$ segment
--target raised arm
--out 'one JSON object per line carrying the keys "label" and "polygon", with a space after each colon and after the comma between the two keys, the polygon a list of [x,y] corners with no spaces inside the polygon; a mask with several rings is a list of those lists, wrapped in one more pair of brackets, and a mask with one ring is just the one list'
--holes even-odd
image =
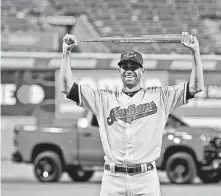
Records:
{"label": "raised arm", "polygon": [[189,84],[189,91],[191,95],[194,95],[200,92],[204,89],[204,81],[202,64],[200,54],[199,43],[196,37],[188,34],[187,32],[183,32],[182,35],[182,44],[186,47],[190,49],[192,58],[192,67]]}
{"label": "raised arm", "polygon": [[63,51],[62,58],[62,63],[60,69],[60,91],[65,94],[67,95],[70,91],[71,88],[73,84],[76,80],[73,76],[72,74],[71,67],[71,60],[70,56],[72,48],[75,48],[73,47],[77,46],[77,40],[75,36],[74,35],[66,34],[63,39],[63,43],[62,47]]}

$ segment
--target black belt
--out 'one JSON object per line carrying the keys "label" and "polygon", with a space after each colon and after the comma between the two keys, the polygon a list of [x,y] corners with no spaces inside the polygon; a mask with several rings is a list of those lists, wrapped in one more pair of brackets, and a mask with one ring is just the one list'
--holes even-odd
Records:
{"label": "black belt", "polygon": [[[145,168],[143,172],[142,169],[141,165],[129,166],[119,166],[115,165],[115,172],[119,172],[131,174],[136,174],[141,173],[155,169],[154,168],[154,167],[152,163],[144,163],[146,164],[146,168],[145,166],[146,170]],[[105,167],[105,169],[110,171],[110,165],[106,163],[104,169]]]}

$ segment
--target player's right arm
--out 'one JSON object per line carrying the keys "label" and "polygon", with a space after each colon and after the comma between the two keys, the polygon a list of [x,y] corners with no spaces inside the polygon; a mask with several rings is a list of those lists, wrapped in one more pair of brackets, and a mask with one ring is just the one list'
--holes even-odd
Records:
{"label": "player's right arm", "polygon": [[67,98],[77,103],[78,106],[82,107],[91,111],[96,115],[98,114],[101,101],[101,95],[102,91],[97,90],[93,89],[89,86],[77,84],[75,77],[72,75],[71,64],[71,59],[70,55],[73,47],[77,46],[77,39],[74,35],[68,34],[66,34],[63,39],[63,46],[62,63],[60,69],[60,91],[65,94]]}
{"label": "player's right arm", "polygon": [[72,74],[71,65],[71,57],[70,59],[71,51],[72,49],[77,46],[77,40],[75,36],[70,34],[66,34],[63,39],[63,43],[62,48],[63,52],[62,53],[62,63],[60,69],[60,91],[65,94],[68,95],[71,89],[73,84],[76,80],[73,76]]}

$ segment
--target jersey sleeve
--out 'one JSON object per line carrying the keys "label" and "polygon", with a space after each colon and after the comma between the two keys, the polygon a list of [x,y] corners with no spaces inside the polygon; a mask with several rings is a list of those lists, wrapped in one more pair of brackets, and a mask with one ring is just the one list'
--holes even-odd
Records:
{"label": "jersey sleeve", "polygon": [[161,96],[162,102],[164,106],[166,115],[169,115],[172,111],[178,107],[187,103],[188,102],[187,97],[187,84],[189,83],[182,83],[184,84],[180,84],[171,86],[165,86],[161,87]]}
{"label": "jersey sleeve", "polygon": [[79,102],[78,104],[79,106],[89,110],[95,114],[96,115],[98,114],[100,99],[100,94],[99,90],[97,90],[85,85],[79,85]]}
{"label": "jersey sleeve", "polygon": [[102,91],[93,89],[89,86],[85,85],[82,85],[74,83],[69,93],[68,93],[66,97],[71,100],[75,101],[77,105],[88,110],[89,110],[96,115],[98,114],[99,110],[99,106],[101,102],[101,95]]}

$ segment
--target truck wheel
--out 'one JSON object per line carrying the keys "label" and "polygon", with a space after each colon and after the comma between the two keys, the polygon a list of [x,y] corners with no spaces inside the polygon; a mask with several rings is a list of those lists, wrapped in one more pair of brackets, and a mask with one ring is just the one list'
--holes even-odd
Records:
{"label": "truck wheel", "polygon": [[203,183],[217,183],[221,181],[221,170],[216,171],[212,170],[214,171],[202,171],[202,170],[198,172],[198,175],[200,179],[201,179]]}
{"label": "truck wheel", "polygon": [[70,177],[73,181],[80,182],[85,182],[89,180],[92,176],[94,172],[95,171],[88,171],[82,170],[84,169],[80,166],[71,166],[69,167],[68,167],[67,171]]}
{"label": "truck wheel", "polygon": [[196,175],[196,165],[191,155],[187,153],[183,152],[179,152],[181,153],[176,153],[170,156],[167,161],[166,166],[166,171],[169,178],[172,183],[181,184],[192,183]]}
{"label": "truck wheel", "polygon": [[55,182],[59,181],[60,178],[63,170],[62,167],[62,163],[60,158],[58,154],[52,151],[45,151],[47,152],[42,152],[37,155],[34,161],[34,172],[37,179],[41,182]]}

